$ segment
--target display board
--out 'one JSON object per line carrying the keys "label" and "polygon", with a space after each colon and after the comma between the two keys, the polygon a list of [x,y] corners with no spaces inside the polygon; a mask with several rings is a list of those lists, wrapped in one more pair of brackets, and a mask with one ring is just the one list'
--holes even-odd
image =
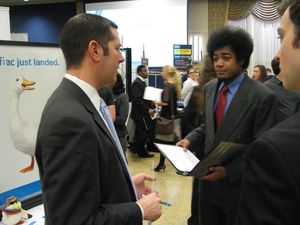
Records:
{"label": "display board", "polygon": [[[37,130],[42,111],[48,98],[61,81],[65,73],[65,63],[62,52],[58,46],[53,44],[34,44],[19,42],[0,41],[0,99],[1,104],[0,115],[0,178],[0,208],[5,202],[6,198],[12,195],[22,199],[27,198],[40,191],[38,168],[36,163],[33,171],[25,173],[20,173],[19,170],[29,165],[31,160],[30,155],[24,154],[21,150],[27,150],[34,153],[35,138],[28,134],[34,134]],[[25,90],[21,92],[20,82],[23,78],[36,82],[33,86],[35,90]]]}
{"label": "display board", "polygon": [[[88,13],[100,15],[105,17],[115,22],[118,26],[118,30],[123,47],[128,47],[132,49],[132,62],[134,63],[141,64],[141,57],[145,57],[148,58],[148,66],[167,65],[172,65],[173,61],[173,44],[176,43],[187,44],[187,0],[153,0],[149,1],[141,0],[135,0],[133,1],[111,1],[88,3],[85,4],[85,11]],[[132,69],[136,68],[133,64]]]}

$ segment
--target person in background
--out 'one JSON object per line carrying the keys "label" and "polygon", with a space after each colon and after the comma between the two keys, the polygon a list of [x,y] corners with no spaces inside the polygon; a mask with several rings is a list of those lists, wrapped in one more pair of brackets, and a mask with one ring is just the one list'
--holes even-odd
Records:
{"label": "person in background", "polygon": [[142,225],[143,219],[153,221],[159,218],[161,214],[160,198],[157,192],[151,193],[151,189],[144,184],[145,180],[153,181],[154,177],[146,175],[142,173],[131,177],[124,154],[122,150],[106,105],[102,98],[98,95],[98,90],[115,82],[119,64],[125,60],[120,50],[120,40],[117,30],[117,25],[111,21],[101,16],[83,13],[70,18],[63,27],[60,36],[60,44],[66,63],[67,71],[61,83],[48,100],[42,114],[37,136],[35,156],[38,164],[42,188],[42,195],[45,212],[45,224],[50,225],[90,224],[105,225]]}
{"label": "person in background", "polygon": [[[181,81],[180,76],[177,70],[174,66],[165,65],[162,70],[162,77],[164,82],[164,86],[161,98],[161,102],[157,103],[161,108],[160,116],[165,118],[174,120],[174,133],[170,135],[160,135],[156,134],[156,140],[161,143],[170,144],[174,145],[180,136],[180,122],[177,118],[177,100],[180,99],[181,87]],[[160,152],[160,160],[158,165],[154,169],[155,173],[166,169],[165,162],[165,158]]]}
{"label": "person in background", "polygon": [[103,87],[102,87],[98,92],[100,96],[104,101],[108,107],[113,123],[114,122],[116,118],[116,109],[114,104],[113,95],[110,85],[108,85]]}
{"label": "person in background", "polygon": [[266,68],[267,76],[267,80],[269,80],[273,78],[275,76],[270,68]]}
{"label": "person in background", "polygon": [[[143,99],[144,91],[146,87],[146,80],[148,76],[148,70],[147,66],[143,65],[139,65],[137,68],[137,78],[133,82],[131,86],[132,102],[131,117],[135,124],[134,140],[133,141],[130,148],[133,152],[137,153],[137,156],[141,158],[147,158],[154,157],[154,154],[150,154],[148,150],[153,150],[157,148],[154,144],[155,136],[155,120],[150,119],[154,114],[153,110],[155,107],[153,102],[148,100]],[[147,146],[147,149],[144,147]]]}
{"label": "person in background", "polygon": [[[241,189],[239,208],[236,225],[263,225],[267,224],[286,225],[294,225],[299,223],[300,219],[299,208],[300,194],[300,149],[299,145],[300,135],[300,112],[297,111],[265,133],[250,145],[245,158],[246,166]],[[283,87],[290,91],[300,94],[300,0],[283,1],[280,9],[284,12],[277,30],[281,45],[279,50],[276,55],[280,62],[280,74],[282,78]]]}
{"label": "person in background", "polygon": [[193,67],[194,66],[190,64],[190,65],[187,66],[185,72],[181,77],[181,83],[183,86],[183,83],[187,80],[189,72]]}
{"label": "person in background", "polygon": [[122,147],[125,154],[126,151],[127,145],[127,134],[128,134],[126,126],[126,122],[128,117],[129,109],[129,101],[128,96],[125,92],[125,89],[122,77],[118,72],[117,77],[117,79],[115,83],[112,88],[113,98],[116,111],[116,118],[114,122],[115,127]]}
{"label": "person in background", "polygon": [[[204,88],[205,104],[205,118],[203,123],[176,144],[188,150],[191,146],[204,146],[201,150],[204,157],[212,151],[220,142],[225,141],[248,145],[275,124],[275,114],[273,105],[277,103],[275,95],[262,85],[245,75],[244,70],[248,67],[251,54],[253,50],[253,42],[249,34],[240,28],[228,26],[217,30],[210,35],[207,46],[207,51],[210,58],[213,62],[217,78],[207,83]],[[243,175],[244,163],[243,156],[239,155],[225,165],[213,166],[209,168],[209,173],[203,176],[199,177],[199,224],[204,225],[232,225],[235,221],[238,205],[241,180]]]}
{"label": "person in background", "polygon": [[300,95],[297,93],[292,92],[284,88],[282,83],[283,77],[284,75],[280,73],[280,62],[278,58],[274,57],[271,63],[271,65],[275,75],[272,79],[265,82],[264,85],[274,92],[278,99],[278,106],[276,106],[278,111],[277,120],[279,122],[283,120],[297,112],[300,108]]}
{"label": "person in background", "polygon": [[181,119],[181,136],[184,137],[189,133],[199,126],[202,123],[204,110],[204,102],[203,89],[205,84],[211,80],[216,78],[216,74],[213,67],[212,63],[208,56],[206,55],[204,59],[203,66],[203,68],[200,73],[198,80],[198,85],[193,87],[190,99],[186,107],[185,107],[183,115]]}
{"label": "person in background", "polygon": [[262,83],[266,81],[267,79],[267,73],[265,67],[266,66],[261,65],[257,65],[255,66],[254,66],[252,75],[252,79]]}
{"label": "person in background", "polygon": [[190,69],[189,71],[187,80],[183,83],[183,87],[181,91],[181,99],[182,97],[184,107],[186,107],[190,99],[191,95],[192,92],[194,87],[198,85],[199,71],[194,68]]}
{"label": "person in background", "polygon": [[[204,94],[203,89],[206,83],[213,79],[216,79],[216,74],[214,70],[213,65],[208,55],[204,56],[203,68],[200,74],[201,74],[198,80],[199,81],[199,85],[195,87],[192,93],[191,98],[187,106],[181,119],[181,125],[182,137],[184,137],[195,129],[200,126],[203,121],[204,117]],[[191,211],[191,215],[188,219],[188,225],[199,225],[199,202],[198,191],[199,187],[198,186],[199,181],[196,177],[193,180],[192,194]],[[202,161],[204,154],[201,150],[204,146],[195,145],[197,146],[190,146],[190,150],[195,153],[196,157]]]}

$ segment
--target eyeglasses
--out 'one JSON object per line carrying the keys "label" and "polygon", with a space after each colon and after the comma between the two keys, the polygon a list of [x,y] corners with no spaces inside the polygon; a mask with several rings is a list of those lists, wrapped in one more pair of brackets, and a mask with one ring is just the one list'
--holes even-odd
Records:
{"label": "eyeglasses", "polygon": [[187,74],[199,73],[199,71],[193,70],[194,71],[191,71]]}

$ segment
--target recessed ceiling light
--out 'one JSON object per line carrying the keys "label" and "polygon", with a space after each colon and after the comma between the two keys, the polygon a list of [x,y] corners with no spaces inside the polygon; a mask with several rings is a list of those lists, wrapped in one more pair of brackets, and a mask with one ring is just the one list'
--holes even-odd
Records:
{"label": "recessed ceiling light", "polygon": [[25,0],[23,1],[28,2],[30,0]]}

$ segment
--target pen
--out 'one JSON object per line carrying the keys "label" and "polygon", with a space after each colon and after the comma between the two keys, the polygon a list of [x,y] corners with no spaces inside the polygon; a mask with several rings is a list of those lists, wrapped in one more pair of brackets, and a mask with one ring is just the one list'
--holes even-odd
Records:
{"label": "pen", "polygon": [[164,201],[160,201],[160,204],[163,205],[167,206],[171,206],[171,203]]}

